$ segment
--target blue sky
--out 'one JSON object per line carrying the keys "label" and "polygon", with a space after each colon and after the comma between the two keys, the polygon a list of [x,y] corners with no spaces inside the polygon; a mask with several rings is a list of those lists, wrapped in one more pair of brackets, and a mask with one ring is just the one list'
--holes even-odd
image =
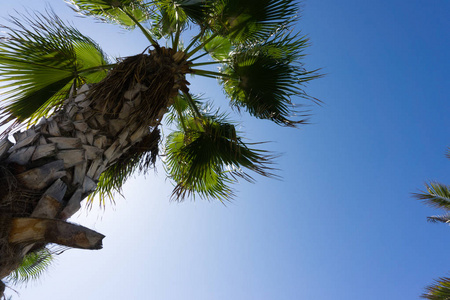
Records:
{"label": "blue sky", "polygon": [[[101,211],[83,212],[73,220],[105,234],[104,249],[97,251],[70,250],[58,257],[57,262],[41,281],[19,289],[20,299],[159,299],[163,300],[188,299],[206,300],[291,299],[339,300],[356,299],[418,299],[424,287],[437,277],[450,275],[449,226],[426,223],[426,217],[439,212],[425,206],[410,195],[423,187],[424,182],[431,179],[448,183],[449,160],[444,157],[448,143],[448,89],[450,62],[450,2],[445,0],[427,1],[322,1],[304,1],[302,16],[297,27],[310,37],[312,45],[305,60],[308,69],[321,68],[327,75],[307,86],[308,93],[322,100],[323,106],[311,105],[311,124],[297,129],[280,128],[270,122],[241,117],[242,129],[251,141],[272,141],[266,148],[284,154],[277,160],[281,181],[259,178],[256,184],[241,183],[235,200],[225,208],[220,202],[190,201],[175,203],[169,201],[172,186],[165,178],[163,170],[130,180],[124,188],[125,199],[118,198],[115,205]],[[142,52],[147,45],[138,33],[129,34],[113,26],[76,18],[63,2],[54,0],[51,5],[63,19],[72,20],[81,31],[99,42],[109,55],[124,56]],[[225,104],[223,93],[212,81],[197,81],[194,90]],[[2,15],[26,8],[44,9],[46,2],[17,0],[2,4]]]}

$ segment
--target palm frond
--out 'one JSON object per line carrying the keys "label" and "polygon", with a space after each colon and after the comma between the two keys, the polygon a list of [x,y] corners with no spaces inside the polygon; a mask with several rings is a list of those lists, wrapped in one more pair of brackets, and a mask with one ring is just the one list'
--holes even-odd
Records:
{"label": "palm frond", "polygon": [[52,263],[54,259],[54,255],[47,248],[43,248],[34,252],[31,252],[26,255],[18,268],[16,269],[6,277],[6,280],[15,284],[26,283],[31,280],[35,280],[39,278],[49,267]]}
{"label": "palm frond", "polygon": [[166,144],[165,163],[169,176],[175,181],[176,185],[172,195],[174,199],[181,200],[190,195],[194,196],[198,195],[202,198],[215,198],[221,201],[227,200],[233,197],[233,192],[229,185],[240,177],[249,181],[253,181],[252,177],[243,170],[244,168],[265,176],[274,177],[269,166],[273,157],[265,151],[252,149],[248,147],[237,134],[235,126],[225,120],[224,116],[206,116],[202,119],[192,118],[185,123],[187,130],[176,131],[170,134]]}
{"label": "palm frond", "polygon": [[446,210],[450,210],[450,187],[446,185],[440,183],[434,182],[430,182],[429,184],[425,184],[426,188],[426,192],[422,191],[421,193],[415,193],[414,196],[418,199],[424,201],[428,205],[432,207],[439,208]]}
{"label": "palm frond", "polygon": [[291,101],[291,97],[299,97],[317,102],[318,100],[306,94],[302,88],[304,84],[320,76],[316,70],[307,71],[299,60],[303,55],[303,49],[308,46],[307,38],[296,35],[291,35],[285,28],[269,39],[243,47],[236,48],[230,57],[231,63],[225,64],[224,72],[231,77],[223,80],[223,87],[235,107],[242,107],[252,115],[258,118],[271,120],[280,125],[291,126],[305,122],[305,119],[295,120],[295,115],[299,113]]}
{"label": "palm frond", "polygon": [[[226,38],[221,36],[215,36],[214,38],[209,40],[209,42],[205,43],[204,50],[209,53],[210,56],[216,60],[221,61],[226,60],[228,59],[233,48],[233,47],[229,39]],[[203,40],[207,40],[209,39],[211,35],[206,35]]]}
{"label": "palm frond", "polygon": [[443,215],[433,216],[427,217],[427,221],[433,223],[450,223],[450,214],[445,214],[447,215]]}
{"label": "palm frond", "polygon": [[66,0],[66,2],[70,4],[75,11],[86,16],[92,16],[104,22],[118,24],[128,29],[132,29],[137,25],[135,21],[142,22],[149,20],[153,14],[153,13],[142,0],[113,0],[115,1],[107,0]]}
{"label": "palm frond", "polygon": [[446,300],[450,299],[450,278],[446,277],[442,277],[437,280],[435,280],[435,283],[427,287],[426,288],[426,293],[422,294],[421,298],[432,300]]}
{"label": "palm frond", "polygon": [[182,30],[186,28],[189,22],[192,22],[201,26],[204,26],[206,20],[209,16],[209,12],[211,9],[210,3],[206,1],[178,0],[159,0],[153,2],[155,7],[156,12],[153,18],[152,31],[158,38],[167,37],[178,30]]}
{"label": "palm frond", "polygon": [[222,0],[214,3],[215,10],[210,21],[211,25],[212,31],[228,37],[235,43],[247,42],[257,40],[264,39],[271,35],[279,26],[288,22],[294,18],[297,11],[296,2],[292,0],[248,0],[244,1],[238,0]]}
{"label": "palm frond", "polygon": [[74,82],[77,87],[86,82],[97,82],[105,76],[109,68],[106,56],[97,44],[74,28],[67,25],[51,11],[47,11],[47,15],[39,14],[15,17],[11,16],[10,20],[12,26],[1,26],[7,31],[0,40],[0,72],[2,87],[7,98],[3,100],[2,112],[0,116],[4,123],[14,119],[18,122],[35,121],[60,106],[68,94]]}

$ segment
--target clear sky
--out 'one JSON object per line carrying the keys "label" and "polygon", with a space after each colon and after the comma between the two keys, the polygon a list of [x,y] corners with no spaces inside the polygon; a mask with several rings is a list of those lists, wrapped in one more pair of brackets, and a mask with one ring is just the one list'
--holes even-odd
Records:
{"label": "clear sky", "polygon": [[[70,250],[59,256],[51,270],[37,283],[18,289],[21,299],[49,300],[138,299],[173,300],[183,299],[212,300],[286,299],[343,300],[418,299],[424,288],[436,278],[450,275],[450,228],[444,225],[426,223],[426,217],[438,213],[413,198],[411,194],[423,188],[424,181],[432,179],[449,184],[449,160],[444,157],[449,141],[449,104],[450,2],[446,0],[312,1],[304,1],[299,28],[310,37],[312,43],[305,61],[308,69],[321,68],[327,76],[308,85],[307,92],[325,102],[321,107],[312,105],[311,124],[297,130],[278,127],[270,122],[241,117],[242,129],[251,141],[272,141],[266,148],[284,154],[277,160],[281,181],[259,178],[257,184],[239,183],[237,198],[225,208],[220,202],[188,201],[180,204],[168,201],[172,187],[160,166],[157,173],[129,180],[124,189],[125,200],[119,198],[103,212],[93,211],[86,218],[86,211],[73,220],[105,234],[104,249],[97,251]],[[72,20],[80,30],[100,43],[109,55],[124,56],[142,52],[146,45],[139,33],[130,34],[112,25],[106,25],[79,18],[61,1],[53,0],[49,3],[63,19]],[[38,0],[1,1],[3,16],[25,7],[43,10],[46,2]],[[212,99],[224,102],[223,92],[211,81],[196,81],[194,91],[203,92]]]}

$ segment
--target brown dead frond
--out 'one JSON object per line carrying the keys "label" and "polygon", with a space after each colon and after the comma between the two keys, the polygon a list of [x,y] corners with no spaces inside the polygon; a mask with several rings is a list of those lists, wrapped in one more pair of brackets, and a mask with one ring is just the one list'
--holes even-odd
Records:
{"label": "brown dead frond", "polygon": [[103,81],[93,86],[89,93],[89,98],[101,100],[101,112],[111,118],[117,117],[125,102],[139,98],[139,102],[127,120],[131,124],[136,122],[142,125],[157,126],[168,107],[171,103],[171,99],[178,93],[178,88],[186,88],[186,84],[190,84],[184,79],[184,74],[190,71],[185,61],[174,60],[177,57],[172,49],[162,48],[158,51],[150,51],[150,54],[141,54],[124,58],[107,76]]}

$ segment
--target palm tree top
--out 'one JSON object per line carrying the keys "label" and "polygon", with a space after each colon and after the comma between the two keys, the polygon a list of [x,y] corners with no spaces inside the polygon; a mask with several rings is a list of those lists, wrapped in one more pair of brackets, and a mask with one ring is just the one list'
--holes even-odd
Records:
{"label": "palm tree top", "polygon": [[[171,91],[159,84],[156,90],[163,91],[170,99],[164,103],[169,111],[154,127],[171,122],[177,127],[167,138],[162,155],[169,177],[175,181],[174,199],[182,199],[188,195],[197,195],[203,198],[229,199],[233,194],[229,184],[239,178],[252,180],[246,169],[264,176],[273,176],[270,165],[273,155],[243,142],[234,123],[222,114],[209,108],[210,104],[190,93],[188,80],[184,75],[189,74],[218,80],[235,111],[244,111],[257,118],[269,120],[279,125],[292,127],[305,122],[306,113],[295,110],[299,106],[293,102],[303,99],[319,102],[304,91],[305,84],[320,76],[317,70],[307,70],[303,63],[304,51],[309,45],[307,37],[294,30],[298,15],[297,2],[293,0],[162,0],[153,1],[131,0],[66,0],[78,14],[118,25],[129,30],[139,30],[148,41],[149,48],[133,57],[111,62],[98,44],[61,20],[50,10],[46,14],[22,15],[10,18],[10,25],[2,27],[6,31],[0,41],[0,75],[6,97],[2,102],[1,122],[15,126],[35,124],[40,118],[48,116],[64,104],[64,100],[74,94],[84,84],[94,84],[93,94],[106,95],[105,103],[113,103],[128,82],[118,78],[119,70],[133,61],[137,71],[128,78],[138,78],[138,82],[148,86],[152,75],[142,73],[142,66],[151,62],[167,69],[168,64],[176,65],[177,78]],[[155,140],[149,140],[138,147],[116,167],[108,169],[101,177],[98,190],[101,195],[108,195],[114,190],[118,190],[134,170],[146,170],[155,157]],[[110,87],[115,86],[117,93],[106,93],[107,81]],[[153,111],[154,107],[148,107],[146,113]],[[190,32],[191,38],[182,40]]]}

